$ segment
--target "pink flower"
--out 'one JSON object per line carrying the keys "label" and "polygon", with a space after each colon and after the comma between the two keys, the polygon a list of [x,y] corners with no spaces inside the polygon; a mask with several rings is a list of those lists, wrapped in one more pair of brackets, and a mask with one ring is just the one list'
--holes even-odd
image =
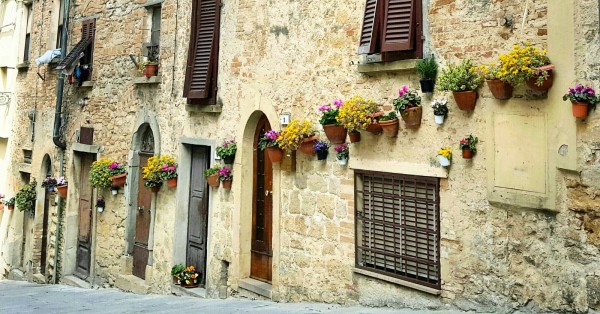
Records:
{"label": "pink flower", "polygon": [[336,99],[335,101],[334,99],[334,104],[337,108],[341,108],[343,105],[343,101],[340,99]]}
{"label": "pink flower", "polygon": [[119,163],[117,162],[115,162],[109,165],[110,170],[111,169],[115,169],[119,167]]}
{"label": "pink flower", "polygon": [[399,96],[401,97],[409,91],[407,86],[405,84],[399,91]]}
{"label": "pink flower", "polygon": [[331,110],[331,107],[328,105],[324,105],[320,106],[318,110],[320,111],[318,112],[329,111]]}

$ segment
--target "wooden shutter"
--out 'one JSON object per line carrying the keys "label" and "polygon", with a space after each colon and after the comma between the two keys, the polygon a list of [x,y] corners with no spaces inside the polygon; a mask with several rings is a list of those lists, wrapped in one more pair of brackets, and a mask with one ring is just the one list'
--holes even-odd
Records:
{"label": "wooden shutter", "polygon": [[95,19],[91,19],[89,20],[83,21],[82,26],[82,39],[86,39],[90,38],[93,40],[94,35],[95,31]]}
{"label": "wooden shutter", "polygon": [[416,2],[421,0],[387,0],[384,5],[383,18],[382,52],[412,50],[415,46],[415,34],[417,25],[416,20]]}
{"label": "wooden shutter", "polygon": [[384,0],[366,0],[365,10],[362,27],[360,41],[359,50],[359,54],[365,54],[374,53],[376,48],[377,35],[379,30],[379,26],[380,22],[378,18],[379,12],[381,8],[381,3]]}
{"label": "wooden shutter", "polygon": [[192,27],[186,74],[186,80],[184,88],[184,97],[191,99],[204,99],[211,97],[211,89],[216,89],[216,76],[213,68],[217,68],[218,50],[220,4],[220,0],[197,0],[193,2],[192,15]]}

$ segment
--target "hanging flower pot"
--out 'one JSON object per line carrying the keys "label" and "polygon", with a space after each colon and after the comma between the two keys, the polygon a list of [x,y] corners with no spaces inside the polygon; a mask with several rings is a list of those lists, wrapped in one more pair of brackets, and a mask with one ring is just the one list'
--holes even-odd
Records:
{"label": "hanging flower pot", "polygon": [[472,159],[473,155],[472,149],[465,147],[463,148],[462,149],[462,155],[463,159]]}
{"label": "hanging flower pot", "polygon": [[315,155],[314,144],[315,144],[317,140],[317,136],[313,134],[313,136],[303,139],[300,145],[300,151],[305,154],[310,156],[314,156]]}
{"label": "hanging flower pot", "polygon": [[268,156],[272,163],[279,163],[282,161],[283,157],[283,150],[277,147],[268,147],[265,149],[268,155]]}
{"label": "hanging flower pot", "polygon": [[341,159],[338,159],[338,164],[342,166],[343,166],[347,165],[348,159],[349,158],[345,158]]}
{"label": "hanging flower pot", "polygon": [[111,177],[112,182],[111,186],[114,187],[124,187],[126,183],[126,179],[127,175],[126,173],[120,175],[114,176]]}
{"label": "hanging flower pot", "polygon": [[68,185],[63,185],[61,186],[57,186],[56,189],[59,195],[59,197],[64,198],[66,198],[68,193]]}
{"label": "hanging flower pot", "polygon": [[228,155],[230,156],[225,156],[223,157],[223,161],[225,164],[229,164],[230,165],[234,163],[235,155]]}
{"label": "hanging flower pot", "polygon": [[317,152],[316,150],[317,159],[320,160],[326,160],[328,155],[328,150],[318,150]]}
{"label": "hanging flower pot", "polygon": [[226,180],[222,181],[223,183],[223,188],[226,189],[231,189],[232,185],[232,180]]}
{"label": "hanging flower pot", "polygon": [[588,117],[588,104],[583,102],[579,102],[573,101],[572,104],[572,111],[573,115],[575,118],[584,119]]}
{"label": "hanging flower pot", "polygon": [[421,79],[420,82],[421,89],[422,93],[431,93],[434,91],[435,81],[435,80],[428,78],[424,79]]}
{"label": "hanging flower pot", "polygon": [[547,69],[547,67],[555,67],[552,65],[545,67],[539,68],[537,69],[541,71],[546,70],[547,72],[547,76],[545,80],[540,84],[537,79],[542,75],[534,75],[526,81],[527,86],[532,90],[542,92],[547,91],[552,87],[553,83],[553,72],[551,69]]}
{"label": "hanging flower pot", "polygon": [[161,186],[153,186],[151,187],[150,188],[151,192],[156,193],[158,193],[160,190]]}
{"label": "hanging flower pot", "polygon": [[9,211],[15,210],[14,209],[14,207],[16,206],[12,205],[7,205]]}
{"label": "hanging flower pot", "polygon": [[4,209],[4,202],[3,204],[1,200],[0,202],[0,211]]}
{"label": "hanging flower pot", "polygon": [[514,89],[512,85],[504,81],[497,79],[493,79],[495,80],[488,80],[486,81],[489,88],[491,92],[496,99],[504,100],[509,99],[512,97],[513,91]]}
{"label": "hanging flower pot", "polygon": [[406,124],[406,128],[417,128],[420,126],[422,117],[422,107],[420,106],[416,106],[418,107],[414,107],[406,109],[401,115]]}
{"label": "hanging flower pot", "polygon": [[111,194],[114,196],[118,194],[118,188],[111,188]]}
{"label": "hanging flower pot", "polygon": [[434,115],[434,119],[436,124],[441,125],[444,123],[445,117],[444,115]]}
{"label": "hanging flower pot", "polygon": [[55,190],[55,186],[50,186],[47,188],[48,192],[54,192]]}
{"label": "hanging flower pot", "polygon": [[450,161],[447,157],[440,155],[437,156],[439,162],[442,167],[446,167],[450,166],[451,162]]}
{"label": "hanging flower pot", "polygon": [[345,142],[347,134],[347,130],[341,125],[335,125],[331,124],[329,125],[323,125],[323,129],[329,141],[334,144],[342,144]]}
{"label": "hanging flower pot", "polygon": [[158,64],[145,64],[143,74],[148,78],[152,77],[157,75]]}
{"label": "hanging flower pot", "polygon": [[353,143],[360,142],[361,138],[361,133],[358,131],[354,130],[349,132],[348,133],[350,140],[350,142]]}
{"label": "hanging flower pot", "polygon": [[393,138],[397,136],[399,129],[399,120],[396,116],[396,112],[392,111],[391,112],[379,121],[379,123],[382,128],[383,133],[388,137]]}
{"label": "hanging flower pot", "polygon": [[173,178],[171,178],[167,180],[167,184],[169,188],[172,188],[177,186],[177,177]]}
{"label": "hanging flower pot", "polygon": [[381,134],[383,131],[381,126],[379,122],[376,121],[370,125],[366,128],[366,131],[376,135]]}
{"label": "hanging flower pot", "polygon": [[214,188],[218,188],[220,184],[220,181],[217,174],[215,174],[207,177],[207,181],[208,185]]}
{"label": "hanging flower pot", "polygon": [[459,109],[466,111],[473,111],[475,108],[478,95],[476,91],[464,91],[462,92],[453,92],[453,95]]}

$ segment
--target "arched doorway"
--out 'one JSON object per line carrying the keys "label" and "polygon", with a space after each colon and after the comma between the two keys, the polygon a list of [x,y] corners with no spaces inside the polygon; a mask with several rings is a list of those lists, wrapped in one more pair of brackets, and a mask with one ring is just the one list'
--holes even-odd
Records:
{"label": "arched doorway", "polygon": [[[50,207],[50,203],[52,198],[52,194],[48,190],[44,188],[43,210],[42,227],[42,234],[40,254],[40,273],[46,276],[47,257],[48,239],[48,224]],[[43,159],[42,166],[42,173],[44,177],[52,177],[53,173],[50,156],[46,154]]]}

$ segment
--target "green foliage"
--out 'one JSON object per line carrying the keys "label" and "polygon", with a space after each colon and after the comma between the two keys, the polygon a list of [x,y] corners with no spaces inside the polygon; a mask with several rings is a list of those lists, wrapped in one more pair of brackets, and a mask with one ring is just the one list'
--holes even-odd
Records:
{"label": "green foliage", "polygon": [[216,151],[218,156],[222,158],[233,156],[236,154],[237,149],[237,145],[235,141],[236,140],[228,140],[223,142],[222,146],[217,147]]}
{"label": "green foliage", "polygon": [[19,190],[15,196],[15,201],[17,208],[21,211],[28,211],[33,212],[35,209],[35,204],[37,195],[36,190],[37,183],[34,179],[31,183],[25,185]]}
{"label": "green foliage", "polygon": [[203,174],[204,174],[205,177],[218,174],[218,172],[221,168],[219,164],[215,164],[214,166],[205,170]]}
{"label": "green foliage", "polygon": [[438,66],[435,60],[433,55],[431,56],[418,61],[416,64],[416,69],[421,79],[435,79],[437,75]]}
{"label": "green foliage", "polygon": [[113,161],[106,158],[102,158],[98,160],[93,162],[91,167],[90,174],[90,181],[92,186],[96,188],[107,188],[111,186],[112,182],[111,177],[119,175],[126,173],[125,167],[119,163]]}
{"label": "green foliage", "polygon": [[407,86],[403,86],[399,91],[399,97],[393,100],[393,104],[396,111],[402,114],[408,109],[420,106],[421,104],[421,98],[416,90],[409,90]]}
{"label": "green foliage", "polygon": [[450,64],[447,69],[444,69],[438,81],[439,90],[446,91],[460,92],[463,91],[474,91],[482,83],[483,79],[474,69],[470,60],[463,60],[460,65]]}
{"label": "green foliage", "polygon": [[15,204],[15,197],[12,197],[8,199],[9,200],[4,201],[4,204],[8,206],[14,206]]}
{"label": "green foliage", "polygon": [[174,266],[173,266],[171,270],[171,275],[174,277],[176,277],[180,274],[185,270],[185,266],[182,264],[178,264]]}
{"label": "green foliage", "polygon": [[387,114],[380,117],[379,120],[380,121],[388,121],[392,120],[397,119],[397,115],[395,111],[392,111]]}
{"label": "green foliage", "polygon": [[478,138],[471,135],[467,136],[469,137],[463,138],[460,142],[460,146],[459,144],[460,149],[467,148],[469,148],[473,153],[474,155],[477,151],[476,145],[478,142]]}

